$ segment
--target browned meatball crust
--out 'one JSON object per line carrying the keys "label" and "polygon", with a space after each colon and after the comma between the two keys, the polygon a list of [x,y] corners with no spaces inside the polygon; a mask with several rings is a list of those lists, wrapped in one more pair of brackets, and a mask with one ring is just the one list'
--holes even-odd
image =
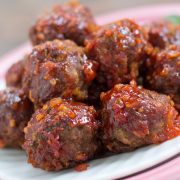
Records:
{"label": "browned meatball crust", "polygon": [[84,104],[80,103],[62,100],[61,98],[54,98],[44,105],[42,109],[37,110],[33,116],[25,129],[25,141],[24,148],[27,154],[29,163],[36,167],[42,168],[42,169],[50,171],[56,171],[67,168],[72,167],[79,163],[83,162],[94,157],[98,151],[98,129],[99,125],[96,119],[97,115],[95,110],[92,106],[88,106]]}
{"label": "browned meatball crust", "polygon": [[145,87],[168,95],[171,96],[175,103],[178,110],[180,111],[180,46],[169,46],[164,50],[158,51],[158,50],[154,52],[149,60],[147,60],[146,65],[146,70]]}
{"label": "browned meatball crust", "polygon": [[148,52],[151,48],[149,46],[147,42],[147,35],[140,26],[131,20],[124,19],[119,21],[103,26],[94,34],[94,38],[86,42],[86,48],[89,56],[99,62],[100,66],[98,77],[99,84],[100,83],[104,82],[109,88],[113,87],[116,83],[127,83],[131,80],[137,78],[139,71],[139,65],[141,61],[142,56]]}
{"label": "browned meatball crust", "polygon": [[131,83],[131,85],[124,85],[120,84],[115,86],[113,89],[108,92],[101,95],[101,100],[103,105],[102,114],[102,138],[105,145],[110,151],[118,153],[120,152],[132,150],[136,148],[144,145],[160,143],[177,136],[180,135],[180,118],[178,113],[173,106],[173,101],[168,96],[159,94],[153,91],[150,91],[136,86],[135,84]]}
{"label": "browned meatball crust", "polygon": [[92,61],[88,60],[83,48],[79,47],[73,42],[69,40],[62,41],[58,40],[53,41],[44,43],[33,48],[32,52],[29,57],[26,65],[25,74],[23,82],[23,86],[26,92],[29,91],[29,98],[38,106],[40,106],[47,101],[54,97],[60,96],[64,98],[72,98],[76,100],[82,100],[87,99],[87,88],[90,83],[94,78],[96,74],[97,63]]}
{"label": "browned meatball crust", "polygon": [[24,141],[24,134],[23,130],[24,128],[27,124],[30,119],[33,112],[33,106],[29,99],[26,96],[23,91],[18,89],[12,88],[8,88],[8,89],[1,91],[0,92],[0,137],[1,147],[7,147],[5,146],[12,147],[17,147],[15,148],[21,147],[21,146]]}
{"label": "browned meatball crust", "polygon": [[170,45],[180,45],[180,26],[176,26],[173,24],[165,21],[161,21],[159,22],[155,22],[151,24],[147,27],[149,38],[149,42],[155,47],[157,47],[163,49],[167,46]]}
{"label": "browned meatball crust", "polygon": [[63,5],[58,5],[53,8],[52,11],[46,14],[37,20],[36,24],[31,28],[30,33],[30,38],[33,44],[36,45],[49,40],[60,39],[70,39],[76,42],[77,44],[82,45],[84,44],[84,40],[92,35],[92,32],[96,29],[96,25],[93,17],[89,9],[86,7],[76,2],[75,4],[75,2]]}
{"label": "browned meatball crust", "polygon": [[8,70],[6,74],[6,85],[10,87],[14,87],[21,88],[22,86],[22,81],[24,74],[26,59],[28,57],[26,57],[22,60],[17,62],[11,66]]}

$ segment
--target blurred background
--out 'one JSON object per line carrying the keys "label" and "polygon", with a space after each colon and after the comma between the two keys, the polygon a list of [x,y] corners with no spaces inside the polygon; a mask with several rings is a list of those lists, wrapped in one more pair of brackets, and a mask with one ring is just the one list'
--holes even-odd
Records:
{"label": "blurred background", "polygon": [[[52,5],[65,2],[65,0],[0,0],[0,56],[19,45],[28,40],[28,31],[29,27],[33,24],[38,16],[45,10],[49,9]],[[180,2],[180,0],[80,0],[80,2],[86,5],[91,9],[95,16],[96,16],[114,11],[145,5],[165,3],[171,3]]]}

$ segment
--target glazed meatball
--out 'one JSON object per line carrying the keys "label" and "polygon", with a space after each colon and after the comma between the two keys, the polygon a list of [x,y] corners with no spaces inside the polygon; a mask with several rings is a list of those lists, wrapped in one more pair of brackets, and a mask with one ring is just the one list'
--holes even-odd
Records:
{"label": "glazed meatball", "polygon": [[73,2],[71,3],[60,6],[55,6],[52,10],[52,11],[46,14],[38,20],[37,21],[35,25],[31,28],[30,33],[30,38],[33,44],[36,45],[49,40],[60,39],[70,39],[74,41],[79,45],[83,45],[85,39],[90,37],[91,36],[93,31],[96,29],[96,25],[93,17],[89,9],[86,7],[76,2],[76,3]]}
{"label": "glazed meatball", "polygon": [[171,96],[175,103],[178,110],[180,111],[180,47],[176,46],[169,46],[164,50],[155,52],[149,60],[147,60],[146,65],[146,71],[147,75],[146,76],[145,87],[149,88],[150,89],[155,90],[161,93],[167,94],[167,95]]}
{"label": "glazed meatball", "polygon": [[170,45],[180,45],[180,26],[176,26],[173,24],[168,22],[162,21],[160,22],[155,22],[149,25],[148,29],[149,41],[154,47],[157,47],[163,49],[167,46]]}
{"label": "glazed meatball", "polygon": [[22,60],[17,62],[11,66],[8,70],[6,74],[6,84],[7,86],[21,88],[22,86],[22,78],[23,80],[25,66],[26,58],[25,58]]}
{"label": "glazed meatball", "polygon": [[44,103],[52,98],[60,96],[64,98],[72,98],[76,100],[83,100],[87,98],[87,90],[88,86],[95,76],[96,75],[95,70],[97,67],[97,63],[92,61],[88,60],[83,48],[79,47],[73,42],[69,40],[62,41],[58,40],[53,41],[44,43],[35,47],[30,55],[26,64],[24,80],[23,81],[23,85],[25,92],[29,92],[29,97],[35,105],[40,106]]}
{"label": "glazed meatball", "polygon": [[30,163],[35,167],[41,168],[45,170],[52,171],[56,171],[67,168],[75,166],[77,164],[93,158],[98,150],[98,146],[97,135],[99,125],[96,119],[96,111],[92,106],[88,106],[84,104],[70,101],[63,100],[60,98],[54,98],[44,105],[41,109],[37,110],[29,122],[27,127],[25,129],[25,141],[24,148],[27,154],[29,163]]}
{"label": "glazed meatball", "polygon": [[116,85],[113,89],[106,93],[101,94],[101,100],[103,105],[102,114],[103,125],[102,126],[102,138],[105,145],[109,150],[109,151],[118,153],[120,152],[133,150],[133,149],[144,145],[160,143],[177,136],[180,135],[180,118],[177,112],[173,106],[173,102],[169,96],[159,94],[153,91],[151,91],[138,87],[135,83],[131,83],[131,85],[124,85],[120,84]]}
{"label": "glazed meatball", "polygon": [[30,119],[33,112],[33,106],[29,99],[26,96],[23,91],[15,88],[8,88],[8,89],[1,91],[0,92],[0,141],[1,147],[13,147],[17,148],[21,147],[21,146],[24,141],[24,134],[23,130],[24,128],[27,124]]}
{"label": "glazed meatball", "polygon": [[113,87],[116,83],[127,83],[131,80],[137,78],[142,56],[151,49],[148,44],[146,40],[147,39],[147,35],[136,23],[128,19],[124,19],[119,21],[106,25],[102,27],[94,34],[94,38],[90,40],[86,41],[86,49],[90,57],[96,60],[100,65],[98,76],[98,81],[106,83],[109,88]]}

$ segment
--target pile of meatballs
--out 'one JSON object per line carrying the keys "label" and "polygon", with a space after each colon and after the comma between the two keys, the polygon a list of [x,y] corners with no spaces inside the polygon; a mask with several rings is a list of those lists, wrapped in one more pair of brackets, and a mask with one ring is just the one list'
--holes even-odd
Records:
{"label": "pile of meatballs", "polygon": [[52,10],[40,17],[30,29],[29,36],[33,46],[31,53],[26,55],[9,69],[6,75],[7,88],[0,92],[0,148],[11,147],[24,149],[27,155],[29,163],[36,167],[49,171],[57,171],[79,165],[89,160],[97,158],[107,152],[116,153],[127,152],[146,145],[160,143],[180,135],[180,27],[162,20],[141,26],[129,19],[123,19],[101,26],[97,25],[89,9],[75,1],[62,5],[56,5]]}

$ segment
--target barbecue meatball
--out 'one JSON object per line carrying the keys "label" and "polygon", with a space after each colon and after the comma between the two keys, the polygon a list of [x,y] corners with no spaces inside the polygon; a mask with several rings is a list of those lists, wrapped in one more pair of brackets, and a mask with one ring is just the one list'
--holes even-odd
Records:
{"label": "barbecue meatball", "polygon": [[98,150],[98,146],[97,135],[99,125],[96,119],[96,112],[94,108],[81,103],[74,102],[63,100],[60,98],[54,98],[44,105],[42,109],[37,110],[29,122],[27,127],[25,129],[25,141],[24,148],[27,154],[29,163],[31,163],[34,167],[38,167],[45,170],[52,171],[56,171],[67,168],[75,166],[77,164],[93,158]]}
{"label": "barbecue meatball", "polygon": [[28,57],[24,58],[23,60],[17,62],[10,67],[6,74],[6,84],[7,86],[21,88],[22,86],[22,81],[24,74],[25,65],[26,59]]}
{"label": "barbecue meatball", "polygon": [[70,39],[74,41],[79,45],[83,45],[86,38],[89,38],[92,34],[92,32],[96,29],[96,25],[93,17],[89,9],[86,7],[76,2],[77,3],[72,3],[66,4],[62,6],[58,5],[53,8],[52,11],[46,14],[38,20],[37,21],[35,25],[31,28],[30,33],[30,38],[33,44],[36,45],[49,40],[60,39]]}
{"label": "barbecue meatball", "polygon": [[33,106],[29,99],[26,97],[23,91],[15,88],[10,88],[0,92],[0,143],[1,141],[0,146],[3,147],[14,147],[18,148],[21,147],[21,146],[24,141],[24,134],[23,130],[24,128],[27,124],[30,119],[33,112]]}
{"label": "barbecue meatball", "polygon": [[95,70],[97,67],[97,63],[92,61],[88,60],[83,48],[79,47],[73,42],[69,40],[62,41],[58,40],[53,40],[55,41],[45,43],[37,46],[33,49],[30,55],[26,64],[25,74],[23,82],[23,85],[25,92],[29,91],[29,98],[34,102],[36,106],[40,106],[48,100],[52,98],[60,96],[64,98],[72,98],[76,100],[83,100],[87,98],[87,90],[88,86],[95,76],[96,75]]}
{"label": "barbecue meatball", "polygon": [[155,47],[157,47],[163,49],[167,46],[171,44],[178,45],[180,45],[180,26],[176,26],[173,24],[168,22],[164,22],[162,21],[160,22],[155,22],[151,24],[147,27],[148,31],[149,38],[149,42]]}
{"label": "barbecue meatball", "polygon": [[106,93],[101,94],[101,98],[103,106],[102,113],[102,118],[103,126],[102,124],[103,141],[105,145],[110,151],[118,153],[120,152],[132,150],[136,148],[144,145],[160,143],[177,136],[180,135],[180,118],[177,111],[173,108],[173,102],[169,96],[159,94],[153,91],[150,91],[139,87],[135,84],[131,83],[131,85],[124,85],[120,84],[115,86],[113,89]]}
{"label": "barbecue meatball", "polygon": [[146,62],[146,73],[147,73],[145,82],[144,86],[148,88],[168,95],[171,96],[175,103],[178,110],[180,111],[180,47],[174,46],[170,46],[164,50],[160,51],[154,53],[150,59]]}
{"label": "barbecue meatball", "polygon": [[106,83],[109,88],[113,87],[116,83],[128,83],[131,79],[135,79],[138,75],[138,69],[141,62],[141,57],[145,54],[151,49],[148,44],[146,40],[146,33],[134,22],[128,19],[124,19],[104,26],[102,27],[94,34],[94,38],[86,42],[86,49],[90,57],[94,59],[100,63],[100,67],[98,76],[99,80],[97,81]]}

